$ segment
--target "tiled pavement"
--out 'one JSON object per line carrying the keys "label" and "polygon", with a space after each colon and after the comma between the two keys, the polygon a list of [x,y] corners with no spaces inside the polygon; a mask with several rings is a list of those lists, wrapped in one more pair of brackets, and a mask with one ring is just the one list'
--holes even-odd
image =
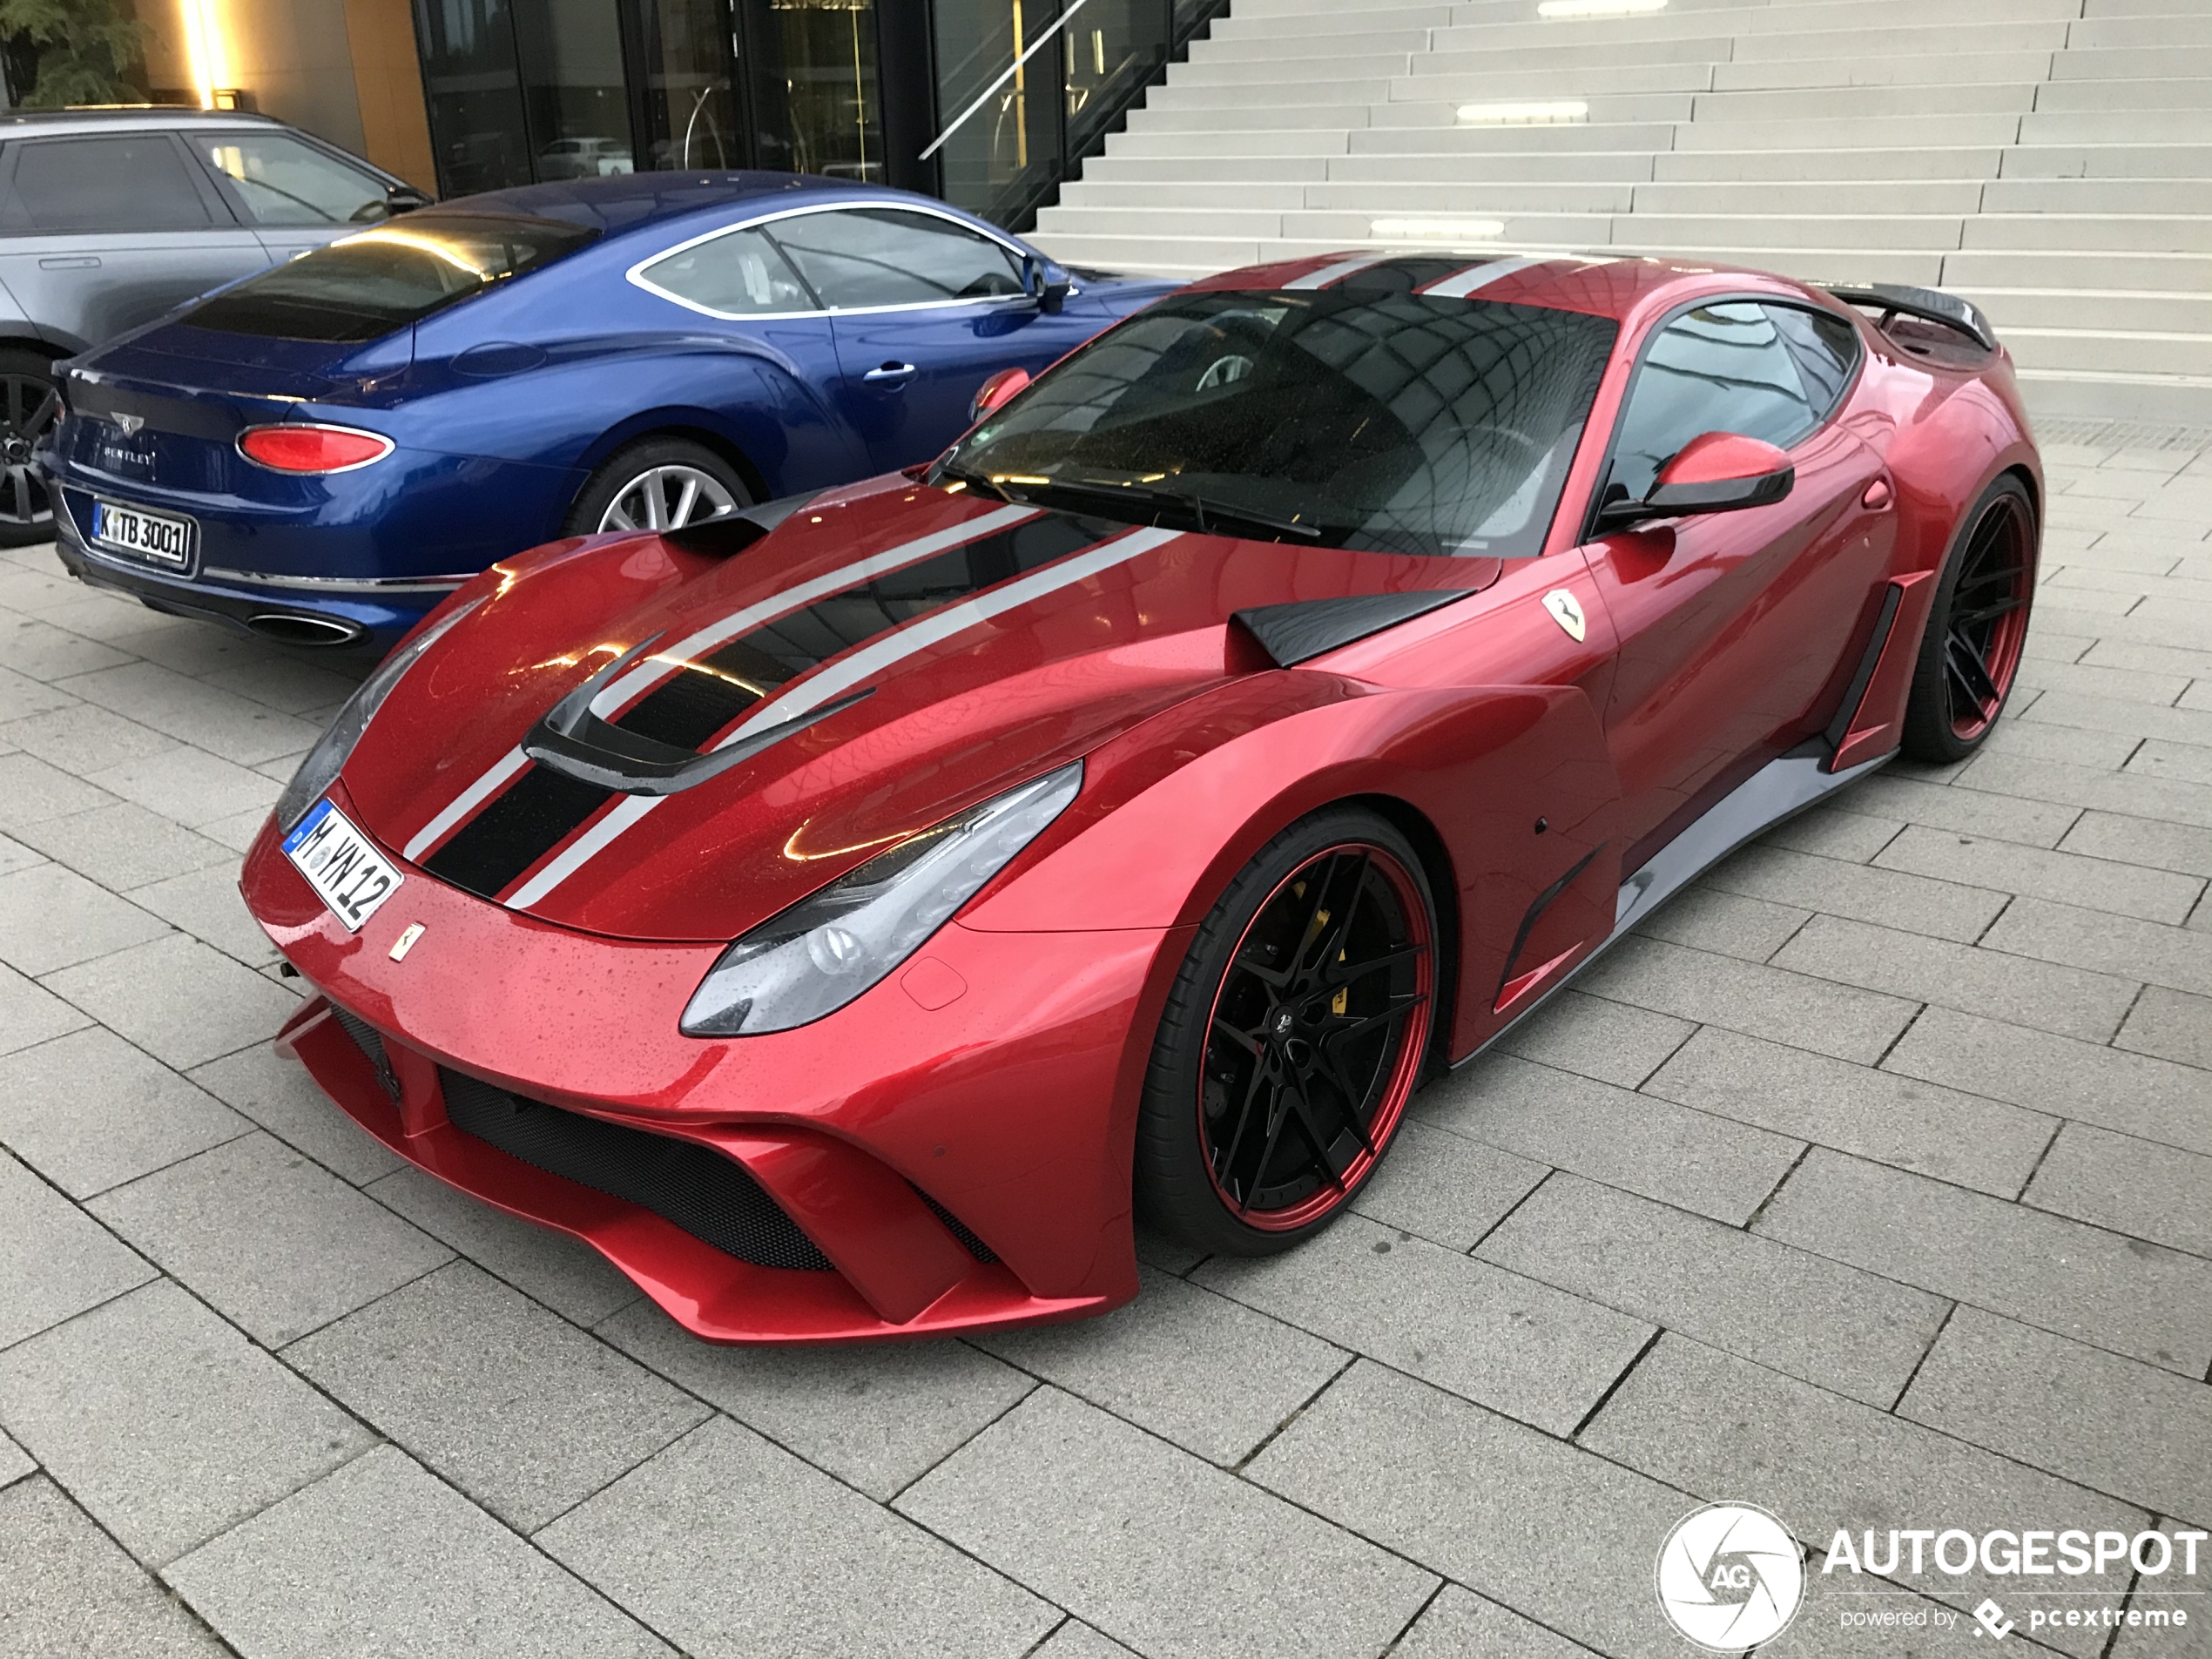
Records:
{"label": "tiled pavement", "polygon": [[[695,1344],[588,1252],[454,1196],[368,1142],[265,1045],[295,995],[235,899],[237,857],[347,682],[329,671],[71,585],[43,548],[7,555],[0,580],[0,1655],[543,1656],[1408,1656],[1683,1653],[1651,1605],[1653,1552],[1695,1500],[1759,1501],[1819,1547],[1835,1527],[2212,1525],[2212,455],[2168,435],[2074,430],[2055,444],[2045,579],[2021,691],[1984,755],[1955,770],[1898,766],[1731,860],[1487,1062],[1432,1088],[1360,1214],[1285,1259],[1200,1261],[1151,1246],[1140,1301],[1095,1325],[891,1348],[759,1354]],[[1846,1635],[1817,1574],[1813,1604],[1774,1653],[1931,1653],[1972,1633]],[[2186,1634],[2058,1635],[2070,1654],[2212,1654],[2212,1611]]]}

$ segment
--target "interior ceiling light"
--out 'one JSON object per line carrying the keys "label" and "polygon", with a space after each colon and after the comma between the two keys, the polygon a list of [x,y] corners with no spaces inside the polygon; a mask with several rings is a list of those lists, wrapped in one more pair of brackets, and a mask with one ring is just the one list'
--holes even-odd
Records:
{"label": "interior ceiling light", "polygon": [[1559,124],[1586,120],[1588,113],[1588,102],[1579,99],[1483,103],[1463,105],[1457,110],[1457,119],[1460,125],[1482,125]]}
{"label": "interior ceiling light", "polygon": [[1372,220],[1371,234],[1390,239],[1446,240],[1495,239],[1505,234],[1506,225],[1498,219],[1463,218],[1383,218]]}
{"label": "interior ceiling light", "polygon": [[1578,18],[1616,17],[1654,13],[1665,9],[1669,0],[1542,0],[1538,8],[1538,16],[1547,18]]}

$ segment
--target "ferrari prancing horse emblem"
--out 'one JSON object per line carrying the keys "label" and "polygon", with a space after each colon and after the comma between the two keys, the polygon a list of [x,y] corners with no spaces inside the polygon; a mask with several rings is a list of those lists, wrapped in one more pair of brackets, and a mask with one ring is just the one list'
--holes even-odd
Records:
{"label": "ferrari prancing horse emblem", "polygon": [[1568,635],[1578,643],[1585,640],[1586,623],[1581,608],[1574,595],[1567,590],[1556,589],[1543,594],[1541,601],[1543,606]]}

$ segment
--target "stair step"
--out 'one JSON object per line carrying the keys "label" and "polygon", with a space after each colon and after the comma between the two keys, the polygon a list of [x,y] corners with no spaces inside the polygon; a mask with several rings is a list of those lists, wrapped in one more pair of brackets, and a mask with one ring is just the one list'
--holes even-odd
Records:
{"label": "stair step", "polygon": [[2171,77],[2121,80],[2096,78],[2053,79],[2038,89],[2034,108],[2040,113],[2121,113],[2131,125],[2147,112],[2157,111],[2202,118],[2212,111],[2212,82],[2200,77]]}
{"label": "stair step", "polygon": [[1633,208],[1639,213],[1930,214],[1963,216],[1980,210],[1985,184],[1979,179],[1935,180],[1676,182],[1653,183],[1635,188]]}
{"label": "stair step", "polygon": [[2212,215],[2212,174],[2191,179],[2015,179],[1992,180],[1986,188],[1981,205],[1985,211],[2000,212],[2110,213],[2145,215]]}
{"label": "stair step", "polygon": [[2132,250],[2148,253],[2212,253],[2212,215],[2192,217],[2168,215],[2125,216],[2058,213],[1984,213],[1966,220],[1962,246],[1971,248],[2009,248],[2061,251],[2089,248],[2114,251]]}
{"label": "stair step", "polygon": [[2018,146],[2004,153],[2000,176],[2007,179],[2185,179],[2212,181],[2212,142],[2198,145],[2114,144],[2109,145],[2040,145]]}
{"label": "stair step", "polygon": [[1975,302],[1993,319],[2001,334],[2014,327],[2048,329],[2108,329],[2137,333],[2212,335],[2212,293],[2168,294],[2104,290],[1962,288],[1954,286],[1952,290]]}
{"label": "stair step", "polygon": [[2000,146],[1938,146],[1908,149],[1773,149],[1700,152],[1681,151],[1654,155],[1652,178],[1658,181],[1678,183],[1837,180],[1993,179],[2008,152]]}

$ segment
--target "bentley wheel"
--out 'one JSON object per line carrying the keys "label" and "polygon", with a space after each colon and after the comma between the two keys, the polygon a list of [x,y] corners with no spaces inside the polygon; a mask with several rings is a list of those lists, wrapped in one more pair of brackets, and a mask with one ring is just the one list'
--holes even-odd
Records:
{"label": "bentley wheel", "polygon": [[1417,855],[1388,821],[1363,810],[1337,808],[1314,815],[1277,837],[1233,881],[1194,940],[1162,1016],[1140,1111],[1136,1161],[1139,1208],[1151,1224],[1205,1250],[1250,1256],[1275,1252],[1327,1224],[1368,1178],[1390,1144],[1427,1059],[1438,974],[1433,903]]}
{"label": "bentley wheel", "polygon": [[1995,482],[1961,522],[1962,529],[1940,575],[1906,711],[1901,747],[1909,759],[1939,764],[1960,760],[1975,750],[1994,725],[2016,678],[2028,626],[2040,539],[2033,506],[2025,484],[2009,474]]}
{"label": "bentley wheel", "polygon": [[60,405],[50,361],[32,351],[0,349],[0,546],[21,546],[49,540],[53,536],[52,509],[46,485],[32,459],[32,450],[57,418]]}
{"label": "bentley wheel", "polygon": [[728,461],[701,445],[682,439],[655,439],[631,446],[614,455],[592,475],[573,505],[564,528],[571,535],[672,529],[725,515],[752,502],[752,495]]}

